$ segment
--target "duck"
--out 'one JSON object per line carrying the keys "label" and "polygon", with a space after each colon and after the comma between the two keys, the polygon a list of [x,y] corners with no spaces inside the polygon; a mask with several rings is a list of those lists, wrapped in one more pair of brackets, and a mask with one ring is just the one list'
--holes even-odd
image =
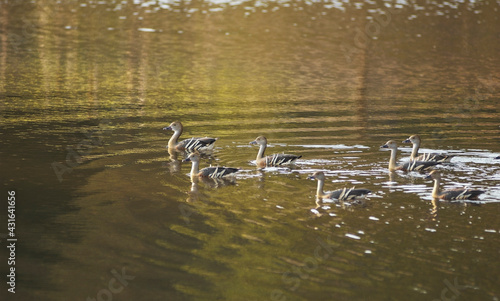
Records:
{"label": "duck", "polygon": [[434,161],[443,163],[446,162],[450,162],[450,160],[454,157],[456,157],[454,155],[450,155],[434,153],[426,153],[419,155],[418,156],[418,151],[421,143],[421,139],[419,135],[412,135],[407,139],[402,142],[405,143],[411,143],[413,144],[412,151],[410,158],[411,161]]}
{"label": "duck", "polygon": [[439,171],[434,170],[427,175],[425,179],[430,179],[434,180],[434,186],[432,192],[432,196],[434,199],[453,200],[478,200],[478,196],[486,192],[481,190],[463,189],[453,189],[441,191],[439,189],[440,184],[441,180],[441,175]]}
{"label": "duck", "polygon": [[192,178],[198,177],[201,178],[205,178],[220,179],[225,178],[229,176],[233,176],[239,170],[238,168],[224,167],[218,167],[220,166],[214,167],[210,166],[199,170],[200,154],[196,152],[192,152],[187,158],[182,161],[185,162],[192,162],[192,166],[190,174]]}
{"label": "duck", "polygon": [[173,121],[168,127],[164,127],[163,130],[170,130],[175,132],[170,139],[168,143],[168,149],[174,149],[178,151],[186,151],[190,152],[195,151],[207,151],[212,150],[217,139],[217,138],[204,137],[202,138],[192,138],[188,139],[178,142],[178,139],[183,132],[183,128],[182,123],[178,121]]}
{"label": "duck", "polygon": [[308,177],[308,179],[317,180],[318,182],[316,197],[320,199],[335,199],[341,201],[351,201],[364,196],[372,192],[368,189],[364,189],[346,188],[340,189],[330,192],[325,193],[323,190],[325,178],[324,172],[320,171],[315,172],[315,173]]}
{"label": "duck", "polygon": [[434,166],[442,162],[430,161],[410,161],[398,166],[396,166],[397,143],[393,140],[389,140],[385,144],[380,147],[383,148],[388,148],[391,150],[391,154],[388,168],[390,172],[396,171],[397,170],[401,170],[406,172],[411,171],[420,171],[418,172],[426,171],[430,169]]}
{"label": "duck", "polygon": [[293,164],[296,160],[302,157],[301,155],[281,154],[275,154],[267,156],[263,156],[267,146],[267,139],[263,136],[259,136],[253,141],[249,143],[252,145],[259,145],[259,150],[256,159],[256,165],[261,168],[272,166],[281,166],[289,164]]}

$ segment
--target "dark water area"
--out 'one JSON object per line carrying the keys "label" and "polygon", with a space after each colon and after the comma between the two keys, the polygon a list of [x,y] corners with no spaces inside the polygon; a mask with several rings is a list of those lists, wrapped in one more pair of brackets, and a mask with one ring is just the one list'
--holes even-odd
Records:
{"label": "dark water area", "polygon": [[[450,300],[500,300],[500,160],[495,158],[500,155],[500,1],[222,1],[0,1],[0,165],[3,198],[0,215],[0,273],[9,275],[8,191],[15,191],[16,293],[12,294],[5,280],[0,286],[1,300]],[[389,153],[379,147],[391,138],[399,143],[398,162],[407,161],[412,148],[400,142],[414,134],[422,136],[422,152],[443,152],[455,155],[451,162],[437,166],[443,177],[441,188],[469,187],[486,191],[477,202],[434,201],[431,195],[432,183],[419,173],[388,172]],[[212,156],[201,160],[201,168],[212,164],[242,168],[233,181],[190,181],[190,164],[166,147],[172,132],[161,130],[177,119],[185,125],[181,139],[206,136],[218,138]],[[325,191],[354,186],[373,191],[361,205],[315,200],[316,182],[306,178],[318,170],[326,173]],[[270,141],[266,154],[286,152],[303,156],[291,167],[257,169],[254,164],[258,148],[248,144],[261,134]]]}

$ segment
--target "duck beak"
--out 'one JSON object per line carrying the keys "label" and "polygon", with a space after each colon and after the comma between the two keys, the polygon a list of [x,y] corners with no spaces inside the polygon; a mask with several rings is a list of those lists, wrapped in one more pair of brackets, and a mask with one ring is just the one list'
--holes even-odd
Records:
{"label": "duck beak", "polygon": [[190,158],[186,158],[181,161],[183,162],[191,162],[191,159]]}
{"label": "duck beak", "polygon": [[165,127],[164,126],[163,130],[171,130],[173,129],[169,126]]}
{"label": "duck beak", "polygon": [[308,176],[307,179],[311,180],[315,180],[315,176],[311,175],[312,176]]}
{"label": "duck beak", "polygon": [[381,148],[388,148],[388,146],[389,145],[385,144],[381,146],[379,147]]}
{"label": "duck beak", "polygon": [[429,174],[425,176],[427,177],[423,178],[427,180],[432,180],[432,176]]}
{"label": "duck beak", "polygon": [[257,141],[253,141],[248,144],[255,145],[257,144]]}
{"label": "duck beak", "polygon": [[410,143],[412,142],[408,139],[404,140],[403,139],[402,143]]}

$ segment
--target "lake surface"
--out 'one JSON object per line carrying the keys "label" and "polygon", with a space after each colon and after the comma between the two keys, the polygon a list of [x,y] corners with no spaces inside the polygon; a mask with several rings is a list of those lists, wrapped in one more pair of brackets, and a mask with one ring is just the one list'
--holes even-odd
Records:
{"label": "lake surface", "polygon": [[[16,295],[9,293],[3,280],[0,295],[12,300],[450,300],[500,300],[500,159],[500,94],[500,5],[499,1],[254,1],[188,1],[41,1],[0,1],[0,121],[2,194],[16,190]],[[442,188],[470,187],[486,191],[477,203],[434,202],[431,197],[432,183],[422,173],[388,173],[389,152],[379,149],[389,138],[400,142],[415,133],[422,137],[422,150],[455,154],[452,163],[438,166],[443,176]],[[185,125],[182,137],[209,136],[218,138],[212,157],[203,159],[200,166],[221,165],[242,168],[234,181],[190,181],[190,163],[182,163],[183,155],[169,152],[166,146],[171,133],[161,130],[177,119]],[[306,178],[318,169],[326,172],[325,190],[356,186],[373,191],[362,204],[316,203],[316,182]],[[258,149],[248,144],[261,134],[269,139],[267,154],[286,152],[303,156],[293,167],[258,169],[253,165]],[[7,204],[2,201],[0,240],[6,244]],[[408,160],[410,146],[401,143],[398,161]],[[7,249],[2,247],[0,268],[7,275]]]}

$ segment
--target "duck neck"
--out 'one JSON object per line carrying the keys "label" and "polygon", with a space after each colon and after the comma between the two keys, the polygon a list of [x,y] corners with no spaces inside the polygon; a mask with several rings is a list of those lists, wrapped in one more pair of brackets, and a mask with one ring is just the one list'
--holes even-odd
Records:
{"label": "duck neck", "polygon": [[413,160],[418,156],[419,144],[421,143],[417,142],[413,144],[412,150],[411,154],[410,159]]}
{"label": "duck neck", "polygon": [[264,157],[264,153],[266,149],[267,145],[265,144],[261,144],[259,148],[259,149],[256,159],[257,161],[263,158]]}
{"label": "duck neck", "polygon": [[439,194],[440,179],[439,178],[435,178],[437,179],[434,179],[434,186],[432,192],[432,197],[434,198],[438,198]]}
{"label": "duck neck", "polygon": [[389,171],[395,171],[396,169],[396,157],[397,149],[393,148],[392,150],[391,148],[391,153],[389,163]]}
{"label": "duck neck", "polygon": [[190,172],[191,177],[194,177],[198,175],[199,171],[199,162],[193,161],[192,160],[191,174]]}
{"label": "duck neck", "polygon": [[316,196],[318,197],[322,197],[324,194],[323,190],[324,184],[324,180],[318,179],[317,192]]}
{"label": "duck neck", "polygon": [[178,139],[182,132],[182,130],[175,130],[174,133],[170,139],[168,143],[169,148],[173,148],[177,145]]}

